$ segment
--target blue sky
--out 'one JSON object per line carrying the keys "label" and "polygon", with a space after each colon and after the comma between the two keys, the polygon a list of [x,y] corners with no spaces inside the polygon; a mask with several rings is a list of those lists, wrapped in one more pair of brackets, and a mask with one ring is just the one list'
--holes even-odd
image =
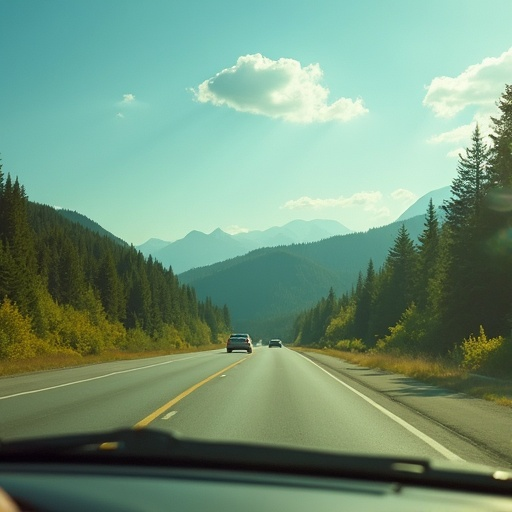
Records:
{"label": "blue sky", "polygon": [[137,0],[0,0],[0,153],[5,171],[19,177],[32,201],[79,211],[129,243],[138,245],[153,237],[173,241],[195,229],[208,233],[219,227],[230,233],[280,226],[294,219],[332,218],[356,231],[393,222],[419,196],[449,184],[456,172],[457,154],[467,146],[475,121],[486,133],[496,101],[512,78],[512,1],[508,0],[394,0],[261,0],[257,2],[241,0]]}

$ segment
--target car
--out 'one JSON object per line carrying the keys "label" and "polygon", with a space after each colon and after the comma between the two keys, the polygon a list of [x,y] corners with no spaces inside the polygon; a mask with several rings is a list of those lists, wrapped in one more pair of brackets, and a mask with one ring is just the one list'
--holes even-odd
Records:
{"label": "car", "polygon": [[230,353],[235,350],[243,350],[248,352],[246,353],[252,353],[253,347],[252,340],[249,334],[246,333],[242,334],[231,334],[227,341],[226,348],[227,352]]}
{"label": "car", "polygon": [[282,348],[283,345],[281,340],[279,339],[271,339],[269,342],[268,347],[270,348],[275,347]]}

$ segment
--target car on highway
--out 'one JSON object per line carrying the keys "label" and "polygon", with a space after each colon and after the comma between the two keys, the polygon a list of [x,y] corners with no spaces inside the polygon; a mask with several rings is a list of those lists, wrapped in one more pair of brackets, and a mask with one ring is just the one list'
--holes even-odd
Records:
{"label": "car on highway", "polygon": [[248,353],[252,353],[253,349],[253,345],[252,340],[249,334],[245,333],[240,334],[231,334],[228,339],[226,345],[226,351],[229,353],[236,351],[242,350]]}
{"label": "car on highway", "polygon": [[271,348],[273,347],[282,348],[283,345],[281,340],[279,339],[271,339],[268,344],[268,347]]}

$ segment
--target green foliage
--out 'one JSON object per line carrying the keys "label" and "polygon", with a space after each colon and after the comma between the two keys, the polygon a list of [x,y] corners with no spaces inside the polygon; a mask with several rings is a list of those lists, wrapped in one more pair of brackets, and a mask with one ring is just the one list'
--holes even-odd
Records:
{"label": "green foliage", "polygon": [[83,355],[96,354],[118,348],[140,350],[181,347],[186,344],[201,345],[217,341],[219,334],[230,330],[230,314],[226,306],[219,308],[209,299],[199,304],[193,287],[181,285],[173,272],[151,258],[145,259],[141,253],[112,237],[104,236],[88,224],[86,228],[69,220],[50,207],[30,203],[22,186],[8,175],[5,179],[0,166],[0,299],[5,298],[3,305],[3,324],[0,330],[0,358],[30,358],[45,353],[65,351]]}
{"label": "green foliage", "polygon": [[342,306],[338,314],[333,317],[330,321],[325,333],[325,339],[329,342],[333,343],[337,340],[348,338],[351,334],[353,330],[354,319],[355,317],[356,305],[354,301],[351,301],[348,305]]}
{"label": "green foliage", "polygon": [[118,348],[127,352],[141,352],[150,351],[154,350],[151,337],[140,327],[136,327],[136,328],[128,330],[125,337],[122,339],[118,345]]}
{"label": "green foliage", "polygon": [[407,308],[396,325],[389,328],[390,333],[377,341],[376,350],[383,352],[388,352],[400,355],[408,354],[413,355],[425,352],[425,341],[428,329],[428,319],[418,309],[414,303],[409,308]]}
{"label": "green foliage", "polygon": [[[371,348],[377,336],[375,355],[388,353],[433,359],[450,355],[466,370],[510,377],[512,373],[512,341],[503,337],[510,332],[512,319],[512,253],[510,193],[512,189],[512,86],[508,85],[498,104],[501,116],[491,120],[493,124],[492,146],[487,149],[478,126],[474,130],[470,147],[459,158],[457,173],[451,188],[452,198],[444,203],[445,223],[440,225],[433,204],[429,204],[423,229],[416,247],[404,226],[399,230],[382,268],[375,273],[370,262],[365,279],[361,273],[349,299],[332,318],[324,332],[324,338],[332,347],[340,338],[342,347],[347,346],[346,339],[359,338]],[[296,323],[302,335],[318,315],[320,301],[317,306],[303,313]],[[472,336],[453,347],[454,340],[460,340],[469,332],[475,332],[480,325],[485,325],[489,335],[480,327],[480,336]],[[317,332],[316,339],[322,339],[322,334]],[[305,337],[299,339],[303,345]]]}
{"label": "green foliage", "polygon": [[9,298],[5,298],[0,305],[0,359],[18,360],[19,359],[27,359],[47,354],[58,353],[71,353],[71,351],[52,343],[52,338],[46,339],[42,339],[36,336],[32,330],[30,318],[23,316],[15,304],[11,302]]}
{"label": "green foliage", "polygon": [[[510,341],[501,336],[490,338],[485,334],[483,326],[480,326],[479,336],[470,335],[469,338],[464,340],[461,346],[462,356],[462,368],[472,371],[483,371],[484,373],[490,370],[499,361],[498,354],[505,352],[505,344],[510,344]],[[507,364],[511,361],[509,360]]]}
{"label": "green foliage", "polygon": [[186,347],[187,345],[176,328],[173,326],[168,324],[164,324],[158,333],[156,333],[154,340],[155,345],[160,349],[178,349]]}
{"label": "green foliage", "polygon": [[295,343],[303,345],[313,345],[325,340],[325,336],[329,325],[336,314],[339,310],[340,305],[336,299],[333,289],[331,287],[327,298],[321,300],[316,307],[300,316],[295,323]]}
{"label": "green foliage", "polygon": [[361,339],[345,339],[337,342],[334,346],[335,349],[347,352],[366,352],[367,348]]}

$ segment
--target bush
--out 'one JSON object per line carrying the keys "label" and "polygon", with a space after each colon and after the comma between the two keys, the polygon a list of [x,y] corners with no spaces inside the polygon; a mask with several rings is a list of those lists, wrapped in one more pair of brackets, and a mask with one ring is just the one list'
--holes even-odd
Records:
{"label": "bush", "polygon": [[361,339],[354,339],[350,340],[348,339],[338,341],[334,347],[335,349],[347,352],[365,352],[367,348]]}
{"label": "bush", "polygon": [[186,345],[182,339],[177,329],[172,325],[167,324],[163,324],[159,331],[155,336],[155,340],[156,348],[163,349],[178,349],[182,348]]}
{"label": "bush", "polygon": [[501,336],[489,338],[485,334],[483,326],[480,326],[480,332],[478,336],[471,335],[469,338],[464,340],[461,346],[462,356],[462,367],[467,370],[472,371],[481,371],[485,373],[493,374],[506,372],[511,361],[510,356],[504,358],[505,353],[510,352],[510,342],[506,342],[505,338]]}
{"label": "bush", "polygon": [[73,353],[73,351],[68,349],[58,347],[52,344],[49,340],[40,338],[33,332],[30,319],[21,314],[15,304],[6,298],[0,305],[0,359],[16,360],[29,359],[49,354],[60,353]]}
{"label": "bush", "polygon": [[376,349],[380,352],[386,352],[398,355],[417,355],[423,353],[426,349],[426,342],[427,324],[425,315],[420,312],[413,303],[402,315],[399,322],[394,326],[389,328],[390,334],[377,341]]}
{"label": "bush", "polygon": [[117,346],[122,350],[128,352],[142,352],[149,351],[153,350],[152,340],[150,336],[146,333],[139,327],[127,330],[124,339]]}

